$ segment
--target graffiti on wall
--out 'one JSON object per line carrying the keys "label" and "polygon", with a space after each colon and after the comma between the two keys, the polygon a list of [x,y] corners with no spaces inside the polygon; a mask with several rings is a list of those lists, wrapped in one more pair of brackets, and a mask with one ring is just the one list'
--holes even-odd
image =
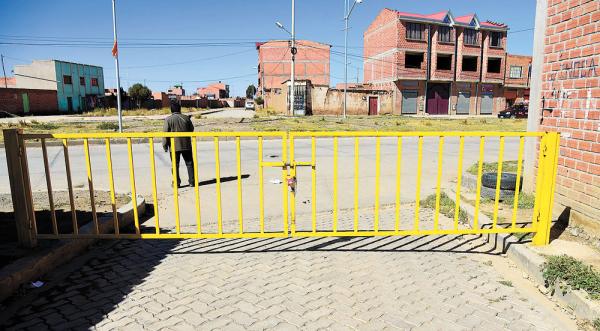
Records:
{"label": "graffiti on wall", "polygon": [[[578,91],[578,89],[570,88],[564,88],[564,81],[569,80],[591,78],[598,76],[597,66],[600,61],[596,60],[592,56],[587,58],[574,60],[561,63],[559,70],[549,73],[548,79],[551,83],[551,90],[546,92],[543,98],[543,108],[546,110],[552,111],[554,107],[546,107],[545,105],[548,100],[556,101],[555,104],[557,108],[564,108],[568,100],[581,95]],[[591,103],[591,96],[590,89],[588,89],[588,93],[586,94],[585,107],[589,110]]]}

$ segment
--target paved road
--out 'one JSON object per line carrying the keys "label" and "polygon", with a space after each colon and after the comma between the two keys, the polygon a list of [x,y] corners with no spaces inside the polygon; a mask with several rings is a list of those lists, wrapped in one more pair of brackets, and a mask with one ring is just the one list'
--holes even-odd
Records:
{"label": "paved road", "polygon": [[[198,149],[201,213],[202,221],[212,222],[217,218],[214,142],[199,141]],[[255,140],[242,140],[243,208],[244,219],[259,219],[259,191],[258,146]],[[234,141],[221,141],[220,146],[220,170],[223,181],[222,188],[223,220],[237,220],[238,216],[235,145]],[[317,175],[316,186],[318,211],[332,210],[333,204],[333,141],[327,137],[317,141]],[[171,228],[174,224],[173,190],[171,186],[171,168],[169,155],[163,152],[160,144],[155,144],[159,199],[159,214],[162,227]],[[364,208],[373,206],[375,193],[375,138],[363,138],[360,143],[359,186],[359,207]],[[354,203],[354,139],[340,139],[338,168],[339,172],[338,196],[340,209],[352,208]],[[381,205],[394,204],[396,195],[396,170],[397,138],[383,138],[381,144]],[[417,155],[417,139],[405,138],[402,149],[401,202],[416,201]],[[277,184],[282,174],[281,168],[264,168],[265,216],[272,218],[281,217],[283,208],[282,184]],[[434,138],[426,138],[424,145],[423,169],[420,198],[435,192],[438,166],[438,141]],[[150,202],[152,198],[149,152],[149,144],[134,144],[133,149],[137,193],[144,195]],[[116,191],[131,192],[126,145],[116,143],[111,147]],[[109,189],[105,149],[103,145],[90,146],[94,184],[95,189]],[[457,174],[458,154],[458,139],[446,139],[442,167],[442,184],[447,187]],[[301,167],[298,172],[297,214],[308,214],[311,210],[311,168]],[[70,146],[70,159],[74,187],[79,188],[88,188],[83,146]],[[61,146],[48,148],[54,190],[66,190],[65,164]],[[196,223],[195,197],[194,189],[180,189],[180,210],[183,226],[190,226]],[[40,148],[28,148],[33,190],[45,190],[45,180]],[[265,140],[264,155],[265,161],[280,161],[282,156],[281,142],[276,140]],[[465,140],[464,168],[478,160],[479,142],[477,138]],[[300,138],[296,143],[296,160],[301,161],[310,161],[310,140]],[[495,161],[498,154],[498,141],[490,139],[486,146],[485,161]],[[516,159],[518,147],[516,139],[507,139],[504,159]],[[0,192],[9,193],[9,184],[6,169],[3,165],[0,169]],[[5,164],[5,154],[0,151],[0,164]],[[185,171],[182,166],[183,183],[187,182]]]}
{"label": "paved road", "polygon": [[[442,330],[576,330],[576,325],[533,287],[504,257],[496,255],[473,237],[429,237],[363,238],[336,238],[239,240],[129,241],[107,242],[68,267],[47,277],[47,285],[9,304],[0,321],[9,330],[28,328],[39,329],[94,328],[98,330],[214,330],[350,330]],[[347,224],[352,219],[344,216]]]}

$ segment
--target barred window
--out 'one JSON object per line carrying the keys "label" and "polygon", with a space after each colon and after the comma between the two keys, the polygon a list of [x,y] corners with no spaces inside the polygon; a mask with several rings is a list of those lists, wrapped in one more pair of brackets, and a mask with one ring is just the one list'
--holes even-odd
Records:
{"label": "barred window", "polygon": [[72,76],[68,75],[63,75],[63,84],[72,84]]}
{"label": "barred window", "polygon": [[406,37],[407,39],[418,40],[422,40],[424,39],[423,26],[422,24],[416,23],[412,23],[408,22],[410,23],[406,23]]}
{"label": "barred window", "polygon": [[438,29],[438,41],[440,42],[444,42],[448,43],[453,42],[453,30],[451,27],[445,26],[439,26]]}
{"label": "barred window", "polygon": [[477,31],[473,29],[465,29],[464,32],[464,44],[466,45],[470,45],[477,46],[478,44],[478,31]]}

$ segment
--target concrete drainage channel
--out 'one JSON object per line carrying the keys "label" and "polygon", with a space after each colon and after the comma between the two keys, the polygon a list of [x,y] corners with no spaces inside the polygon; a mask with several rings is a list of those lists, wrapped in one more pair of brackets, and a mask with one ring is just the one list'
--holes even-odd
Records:
{"label": "concrete drainage channel", "polygon": [[[39,279],[52,270],[78,256],[98,239],[73,239],[71,240],[60,240],[54,245],[45,249],[41,249],[37,252],[18,259],[7,265],[0,270],[0,302],[1,302],[19,290],[22,285]],[[132,225],[134,218],[134,207],[131,201],[117,210],[120,225],[125,226]],[[111,233],[114,227],[112,215],[98,217],[98,220],[100,233]],[[143,215],[146,210],[146,205],[144,197],[137,195],[137,210],[139,215]],[[79,228],[79,233],[86,234],[86,233],[93,234],[93,223],[89,222]]]}

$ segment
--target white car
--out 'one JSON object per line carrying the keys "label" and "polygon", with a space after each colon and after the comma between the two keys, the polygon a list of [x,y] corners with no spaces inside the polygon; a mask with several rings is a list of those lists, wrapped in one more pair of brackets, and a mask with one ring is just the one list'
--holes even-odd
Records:
{"label": "white car", "polygon": [[245,109],[248,110],[255,110],[255,104],[253,100],[246,100],[245,105]]}

